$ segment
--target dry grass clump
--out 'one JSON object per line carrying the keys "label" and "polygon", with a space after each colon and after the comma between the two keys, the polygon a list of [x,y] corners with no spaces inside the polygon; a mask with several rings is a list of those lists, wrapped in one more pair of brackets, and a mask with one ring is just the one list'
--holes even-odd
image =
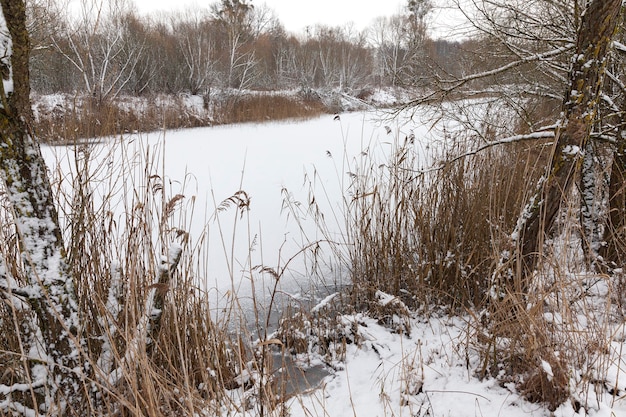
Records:
{"label": "dry grass clump", "polygon": [[496,302],[489,310],[493,313],[481,317],[473,323],[474,346],[479,349],[482,362],[477,373],[482,377],[489,376],[499,378],[502,384],[514,384],[522,395],[531,402],[545,403],[552,412],[570,397],[570,366],[567,348],[559,343],[560,339],[545,322],[542,304],[536,304],[529,308],[523,296],[512,294]]}
{"label": "dry grass clump", "polygon": [[50,143],[74,143],[81,139],[119,135],[134,132],[146,132],[159,130],[196,127],[212,125],[214,121],[207,111],[197,112],[181,96],[120,98],[115,101],[98,101],[89,97],[75,97],[64,95],[59,97],[60,102],[52,106],[36,101],[34,108],[36,117],[34,127],[40,140]]}
{"label": "dry grass clump", "polygon": [[219,107],[216,111],[216,119],[219,123],[224,124],[251,122],[264,122],[273,120],[298,119],[314,117],[328,112],[321,100],[316,100],[307,96],[295,95],[282,95],[271,92],[266,93],[257,93],[246,95],[235,95],[226,99]]}
{"label": "dry grass clump", "polygon": [[[354,304],[360,309],[371,307],[379,290],[397,297],[412,309],[438,306],[455,310],[483,305],[489,285],[487,278],[496,266],[500,251],[514,225],[525,197],[540,173],[535,161],[545,157],[547,152],[542,143],[519,143],[491,149],[473,157],[450,163],[443,163],[433,170],[425,172],[416,170],[419,160],[418,147],[410,137],[397,142],[388,160],[382,164],[367,157],[352,171],[352,182],[349,189],[351,200],[347,202],[350,241],[354,243],[350,256],[352,268]],[[455,144],[441,159],[446,162],[453,155],[465,154],[471,144]]]}
{"label": "dry grass clump", "polygon": [[[556,251],[545,258],[552,262],[559,259],[559,265],[546,263],[536,276],[532,287],[526,295],[508,292],[500,297],[491,299],[485,309],[471,317],[469,331],[472,341],[470,348],[476,350],[481,358],[481,362],[477,369],[480,376],[496,377],[504,384],[512,383],[523,396],[530,401],[543,403],[552,411],[569,400],[576,411],[593,408],[600,397],[604,395],[613,396],[619,391],[620,369],[619,365],[621,352],[616,352],[611,345],[622,327],[623,315],[616,301],[623,296],[620,287],[620,278],[594,274],[571,265],[566,269],[560,268],[567,263],[562,252]],[[617,365],[617,375],[607,371]],[[589,392],[595,392],[596,398],[590,397]]]}
{"label": "dry grass clump", "polygon": [[337,301],[330,302],[322,308],[307,311],[300,306],[288,306],[279,321],[275,337],[281,341],[284,347],[290,354],[298,356],[305,360],[311,355],[321,358],[329,365],[333,366],[334,362],[345,360],[345,346],[354,342],[349,332],[345,329],[340,320],[340,312],[343,307],[340,297],[333,297]]}

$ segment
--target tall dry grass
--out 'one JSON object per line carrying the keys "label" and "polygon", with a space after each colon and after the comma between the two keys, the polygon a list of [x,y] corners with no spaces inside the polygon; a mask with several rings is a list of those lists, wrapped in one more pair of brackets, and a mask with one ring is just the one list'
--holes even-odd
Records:
{"label": "tall dry grass", "polygon": [[98,101],[88,96],[72,96],[64,95],[59,98],[60,102],[52,106],[48,104],[42,99],[35,98],[35,119],[34,128],[37,135],[43,142],[58,144],[71,144],[84,139],[127,134],[134,132],[147,132],[167,129],[188,128],[212,125],[214,121],[206,111],[196,112],[185,101],[183,97],[174,96],[164,97],[132,98],[121,98],[115,101]]}
{"label": "tall dry grass", "polygon": [[301,119],[313,117],[329,112],[321,100],[317,100],[303,95],[293,96],[285,96],[271,92],[266,93],[257,93],[248,95],[244,94],[230,97],[223,101],[215,111],[216,119],[221,123],[225,124],[249,122],[262,122],[289,119]]}
{"label": "tall dry grass", "polygon": [[541,143],[524,143],[510,144],[450,163],[452,156],[467,153],[473,145],[466,140],[446,139],[450,145],[439,157],[441,162],[433,169],[419,171],[423,158],[420,145],[411,137],[397,139],[388,159],[384,161],[375,160],[366,155],[353,169],[346,210],[348,218],[349,241],[354,245],[350,254],[352,269],[354,303],[359,308],[368,308],[376,298],[375,293],[379,290],[397,296],[409,307],[429,309],[436,305],[456,312],[484,305],[490,283],[488,279],[494,269],[527,195],[541,173],[541,162],[549,150]]}
{"label": "tall dry grass", "polygon": [[[53,172],[52,178],[62,221],[69,265],[75,279],[82,335],[86,343],[81,353],[91,372],[84,381],[88,402],[82,411],[90,415],[141,416],[221,415],[248,409],[262,415],[279,414],[281,391],[272,377],[276,370],[267,344],[250,342],[256,339],[246,323],[232,327],[232,316],[217,318],[215,301],[201,285],[208,242],[205,236],[190,236],[188,232],[193,210],[182,195],[170,189],[162,171],[160,149],[142,145],[140,137],[132,141],[123,139],[111,145],[78,144],[67,148],[68,155],[59,150],[61,168]],[[0,397],[0,416],[20,413],[20,407],[51,413],[55,404],[44,404],[46,386],[41,384],[41,367],[36,361],[37,340],[28,339],[26,328],[35,320],[33,312],[18,295],[0,299],[0,364],[0,384],[11,387],[19,383],[24,389]],[[2,200],[4,208],[0,213],[0,260],[14,279],[13,286],[25,283],[13,221],[8,205]],[[242,316],[233,300],[220,309]],[[181,253],[174,270],[168,269],[173,253]]]}
{"label": "tall dry grass", "polygon": [[[551,143],[537,140],[503,144],[475,154],[472,150],[497,137],[498,131],[490,127],[507,124],[492,120],[476,137],[468,137],[464,131],[447,138],[439,153],[434,167],[423,172],[420,140],[411,136],[396,138],[391,152],[381,160],[365,152],[350,168],[351,179],[345,204],[352,283],[351,292],[353,308],[370,313],[401,331],[407,331],[397,325],[402,309],[388,311],[379,300],[380,292],[394,295],[414,312],[424,314],[443,311],[468,317],[467,349],[478,354],[481,363],[469,364],[479,376],[499,378],[503,384],[514,384],[525,399],[545,404],[550,411],[570,400],[575,410],[590,409],[601,395],[615,396],[620,375],[616,378],[604,373],[615,368],[620,355],[612,341],[620,331],[624,297],[621,271],[611,276],[589,270],[584,258],[578,220],[579,196],[574,192],[564,206],[554,239],[548,240],[540,257],[542,261],[527,293],[518,292],[494,278],[506,274],[508,282],[520,273],[501,262],[514,252],[511,236],[522,209],[532,194],[550,158]],[[526,113],[528,120],[512,118],[513,133],[526,133],[532,121],[549,119],[549,106],[534,106]],[[596,396],[580,396],[580,392],[595,392]]]}

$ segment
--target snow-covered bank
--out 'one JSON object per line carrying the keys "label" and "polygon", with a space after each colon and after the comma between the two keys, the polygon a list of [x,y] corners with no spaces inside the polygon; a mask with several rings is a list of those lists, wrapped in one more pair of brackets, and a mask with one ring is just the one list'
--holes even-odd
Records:
{"label": "snow-covered bank", "polygon": [[[287,407],[292,417],[325,416],[331,417],[352,416],[421,416],[441,417],[445,416],[464,417],[476,416],[493,417],[499,416],[514,417],[570,417],[579,416],[614,417],[626,415],[626,400],[621,389],[614,395],[600,387],[588,386],[589,391],[577,393],[587,402],[587,406],[576,411],[573,403],[567,402],[551,413],[545,406],[524,400],[513,384],[503,385],[495,378],[479,379],[475,370],[480,366],[478,355],[469,348],[471,344],[466,331],[468,323],[465,318],[435,317],[428,319],[413,318],[410,336],[400,335],[378,324],[374,319],[361,315],[354,315],[341,318],[360,342],[347,345],[345,362],[337,365],[338,370],[326,378],[317,389],[306,395],[291,399]],[[613,349],[605,359],[615,364],[617,372],[624,362]]]}
{"label": "snow-covered bank", "polygon": [[81,94],[53,94],[43,95],[33,94],[31,98],[34,117],[34,126],[40,139],[49,143],[69,143],[90,137],[126,134],[133,132],[151,132],[167,129],[178,129],[213,126],[228,124],[291,120],[299,120],[316,117],[322,114],[329,114],[387,108],[409,100],[411,96],[410,90],[387,88],[370,88],[359,91],[348,92],[337,90],[288,90],[266,91],[217,89],[208,91],[204,94],[164,94],[140,96],[119,96],[114,99],[98,101],[92,96]]}

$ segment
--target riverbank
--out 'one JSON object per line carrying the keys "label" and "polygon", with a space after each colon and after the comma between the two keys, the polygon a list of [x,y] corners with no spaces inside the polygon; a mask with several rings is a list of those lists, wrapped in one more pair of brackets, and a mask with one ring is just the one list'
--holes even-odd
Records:
{"label": "riverbank", "polygon": [[243,91],[237,90],[214,90],[202,95],[187,95],[123,96],[111,101],[100,101],[85,95],[54,94],[50,95],[33,95],[34,128],[39,139],[47,143],[72,143],[80,139],[109,136],[139,132],[150,132],[175,129],[214,126],[250,122],[265,122],[291,119],[304,120],[322,115],[395,106],[409,99],[411,91],[386,88],[373,88],[351,92],[328,90]]}

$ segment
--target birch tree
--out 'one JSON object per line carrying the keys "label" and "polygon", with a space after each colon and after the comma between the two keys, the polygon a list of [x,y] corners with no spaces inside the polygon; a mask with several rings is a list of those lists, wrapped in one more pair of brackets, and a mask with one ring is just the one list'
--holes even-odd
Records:
{"label": "birch tree", "polygon": [[616,268],[621,268],[626,260],[626,135],[626,81],[625,72],[626,48],[625,44],[626,40],[625,24],[626,14],[622,13],[622,28],[613,44],[614,48],[611,62],[607,69],[607,92],[603,97],[606,109],[604,119],[609,126],[602,130],[602,134],[614,133],[612,147],[608,185],[606,192],[608,201],[607,218],[604,229],[597,232],[603,232],[602,243],[597,253],[601,266],[608,272]]}

